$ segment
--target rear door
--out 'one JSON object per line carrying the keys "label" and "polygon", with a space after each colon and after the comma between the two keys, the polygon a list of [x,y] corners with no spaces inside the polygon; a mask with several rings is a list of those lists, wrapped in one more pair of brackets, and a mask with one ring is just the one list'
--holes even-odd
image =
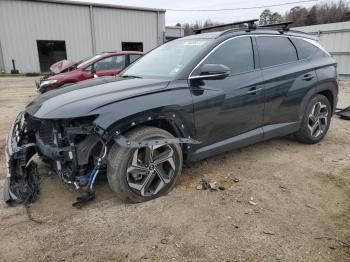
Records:
{"label": "rear door", "polygon": [[297,124],[300,105],[305,95],[317,82],[316,74],[311,63],[307,60],[300,57],[295,46],[292,42],[289,37],[283,36],[256,36],[256,39],[259,51],[260,63],[264,79],[265,95],[265,101],[264,128],[267,138],[269,132],[275,129],[281,129],[284,125],[286,128],[286,133],[290,132],[292,128],[297,128]]}
{"label": "rear door", "polygon": [[[190,86],[194,103],[194,111],[197,136],[199,140],[203,142],[201,146],[212,144],[221,141],[243,134],[261,127],[263,119],[264,101],[261,70],[257,68],[255,61],[255,53],[250,36],[243,36],[234,38],[227,40],[216,48],[197,68],[191,75],[195,77],[203,64],[224,64],[232,70],[231,75],[224,79],[220,80],[190,80]],[[257,140],[262,132],[253,132],[252,136],[256,136]]]}
{"label": "rear door", "polygon": [[126,67],[126,56],[124,55],[114,55],[116,56],[112,56],[105,58],[104,58],[96,62],[95,62],[93,67],[96,72],[97,75],[99,76],[116,75]]}

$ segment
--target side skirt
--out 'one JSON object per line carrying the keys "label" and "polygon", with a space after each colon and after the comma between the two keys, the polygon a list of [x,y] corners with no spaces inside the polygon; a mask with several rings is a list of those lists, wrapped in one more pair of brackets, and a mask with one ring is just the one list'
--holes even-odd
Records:
{"label": "side skirt", "polygon": [[284,136],[296,132],[300,127],[300,122],[290,122],[292,123],[287,123],[268,125],[261,128],[258,128],[225,140],[203,147],[198,149],[188,156],[186,162],[192,162],[201,160],[221,153],[253,144],[259,142],[273,138],[278,137]]}

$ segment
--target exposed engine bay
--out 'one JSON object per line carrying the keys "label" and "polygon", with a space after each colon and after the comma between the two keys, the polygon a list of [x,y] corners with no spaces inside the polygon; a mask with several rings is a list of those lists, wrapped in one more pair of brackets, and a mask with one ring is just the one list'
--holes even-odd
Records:
{"label": "exposed engine bay", "polygon": [[107,166],[106,159],[109,149],[109,145],[116,143],[121,147],[130,148],[136,148],[149,147],[172,144],[193,144],[200,143],[190,138],[182,138],[160,139],[140,141],[135,141],[128,139],[120,134],[119,131],[109,134],[94,124],[94,116],[71,119],[48,120],[44,119],[37,119],[31,116],[27,113],[19,113],[11,127],[7,140],[6,150],[7,174],[4,191],[4,200],[8,205],[21,204],[27,204],[36,200],[39,194],[39,177],[36,163],[32,160],[33,156],[37,154],[66,185],[74,189],[84,189],[85,193],[77,199],[73,206],[79,208],[89,201],[94,199],[95,195],[93,185],[98,174],[105,172]]}
{"label": "exposed engine bay", "polygon": [[26,114],[20,113],[17,117],[12,126],[7,141],[6,153],[7,169],[7,179],[5,187],[5,201],[9,204],[31,202],[35,200],[38,194],[39,188],[39,181],[36,164],[30,159],[37,153],[42,160],[49,165],[61,180],[67,185],[76,189],[87,187],[87,192],[93,193],[93,184],[98,173],[104,171],[105,167],[104,159],[107,153],[107,147],[106,143],[96,131],[94,126],[92,125],[93,117],[80,119],[66,120],[41,120],[35,119]]}

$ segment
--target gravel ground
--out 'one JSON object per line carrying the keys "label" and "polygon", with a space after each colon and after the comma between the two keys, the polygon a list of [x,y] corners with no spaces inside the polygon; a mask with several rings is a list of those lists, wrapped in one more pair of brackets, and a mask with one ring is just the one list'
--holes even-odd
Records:
{"label": "gravel ground", "polygon": [[[42,179],[40,199],[31,206],[32,215],[43,221],[41,225],[28,220],[24,207],[7,208],[2,202],[0,206],[0,261],[189,261],[350,261],[350,122],[334,117],[328,135],[321,143],[314,145],[303,145],[287,138],[275,139],[223,154],[185,167],[183,175],[174,190],[167,196],[145,203],[131,205],[122,203],[114,197],[105,179],[98,180],[96,200],[81,210],[72,209],[71,204],[80,193],[68,189],[56,178],[48,175],[47,169],[42,165],[39,169]],[[6,134],[14,117],[36,94],[34,90],[34,78],[0,78],[0,148],[3,153]],[[195,189],[202,178],[221,183],[227,190],[214,192]],[[340,108],[350,104],[350,81],[341,81]],[[5,176],[4,156],[1,152],[0,159],[0,184]]]}

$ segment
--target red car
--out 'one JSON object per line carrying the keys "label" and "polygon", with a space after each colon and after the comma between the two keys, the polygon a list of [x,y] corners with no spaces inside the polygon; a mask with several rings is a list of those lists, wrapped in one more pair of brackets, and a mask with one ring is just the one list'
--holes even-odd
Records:
{"label": "red car", "polygon": [[85,80],[96,77],[103,76],[116,75],[126,67],[141,57],[144,53],[133,51],[122,51],[120,52],[105,52],[85,59],[79,62],[75,62],[67,60],[63,60],[55,63],[50,68],[51,73],[37,81],[36,82],[37,89],[40,93],[44,93],[48,91],[73,84]]}

